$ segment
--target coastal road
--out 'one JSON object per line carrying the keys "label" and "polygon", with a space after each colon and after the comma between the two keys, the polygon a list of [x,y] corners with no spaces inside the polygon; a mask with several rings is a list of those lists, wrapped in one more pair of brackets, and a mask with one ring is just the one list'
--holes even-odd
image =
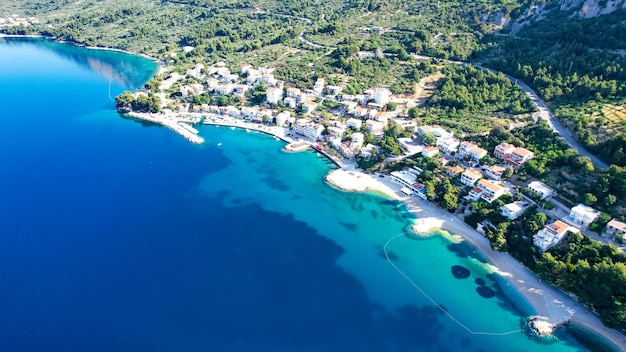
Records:
{"label": "coastal road", "polygon": [[[608,169],[608,165],[597,157],[585,149],[572,135],[565,127],[561,125],[552,112],[548,108],[535,91],[522,81],[509,75],[503,73],[505,77],[525,92],[538,109],[542,118],[546,121],[553,131],[559,134],[569,146],[575,150],[580,156],[589,157],[594,166],[599,169],[604,170]],[[413,55],[414,58],[422,60],[438,60],[459,65],[469,65],[470,63],[458,61],[441,59],[427,56],[417,55]],[[499,71],[479,65],[473,65],[478,69],[495,73],[499,73]]]}
{"label": "coastal road", "polygon": [[[602,170],[608,169],[608,165],[602,161],[597,157],[585,149],[572,135],[556,118],[541,99],[535,91],[522,81],[516,78],[506,74],[504,76],[524,91],[539,110],[542,119],[546,121],[553,131],[559,134],[571,148],[573,148],[580,156],[589,157],[595,167]],[[492,72],[497,74],[498,71],[478,65],[473,65],[477,68],[483,70]],[[450,61],[457,64],[459,62]]]}

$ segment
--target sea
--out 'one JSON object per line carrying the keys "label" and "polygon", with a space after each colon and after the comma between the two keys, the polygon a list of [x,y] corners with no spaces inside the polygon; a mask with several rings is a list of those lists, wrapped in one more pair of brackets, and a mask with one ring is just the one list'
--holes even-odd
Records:
{"label": "sea", "polygon": [[138,89],[156,73],[158,64],[138,56],[105,50],[95,50],[33,38],[0,38],[0,351],[534,351],[587,351],[596,347],[582,344],[562,328],[554,341],[537,341],[521,331],[524,320],[533,310],[500,279],[470,245],[436,234],[423,238],[409,235],[415,216],[403,204],[375,194],[345,193],[329,187],[323,177],[336,166],[315,152],[285,153],[283,142],[260,133],[224,127],[200,126],[205,143],[196,146],[165,128],[122,117],[115,110],[114,97],[123,91]]}

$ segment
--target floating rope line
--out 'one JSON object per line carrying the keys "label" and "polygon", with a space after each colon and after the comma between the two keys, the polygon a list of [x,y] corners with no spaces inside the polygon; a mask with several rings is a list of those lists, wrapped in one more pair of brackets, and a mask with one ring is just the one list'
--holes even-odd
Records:
{"label": "floating rope line", "polygon": [[387,262],[395,268],[407,281],[423,295],[429,300],[440,310],[445,314],[453,321],[468,332],[473,335],[480,335],[503,336],[523,332],[521,329],[517,330],[499,333],[493,332],[486,332],[474,331],[468,327],[456,318],[445,309],[433,299],[418,285],[412,280],[397,266],[392,262],[388,254],[387,250],[387,246],[393,241],[399,237],[406,236],[403,234],[399,234],[389,239],[385,245],[384,245],[383,249]]}

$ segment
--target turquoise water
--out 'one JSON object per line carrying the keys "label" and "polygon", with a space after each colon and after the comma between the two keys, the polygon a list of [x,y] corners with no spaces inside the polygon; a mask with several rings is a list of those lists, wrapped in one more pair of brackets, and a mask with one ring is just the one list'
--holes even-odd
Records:
{"label": "turquoise water", "polygon": [[[200,128],[206,144],[194,146],[165,128],[149,127],[117,116],[112,98],[124,89],[139,87],[156,71],[153,62],[120,53],[95,51],[38,40],[0,42],[0,101],[3,107],[0,123],[0,282],[0,300],[4,302],[0,316],[0,349],[8,351],[173,351],[454,351],[461,350],[575,351],[586,350],[562,330],[556,343],[539,344],[519,332],[522,315],[503,294],[471,246],[450,243],[440,235],[418,240],[403,236],[413,218],[402,205],[374,195],[343,193],[324,185],[323,178],[333,166],[314,153],[281,153],[282,143],[262,134],[207,126]],[[497,294],[484,299],[476,291],[478,277]],[[469,279],[455,279],[450,272],[454,264],[470,269]],[[459,322],[440,312],[419,288]],[[387,261],[382,250],[385,245],[395,267]],[[471,332],[510,333],[502,336]]]}

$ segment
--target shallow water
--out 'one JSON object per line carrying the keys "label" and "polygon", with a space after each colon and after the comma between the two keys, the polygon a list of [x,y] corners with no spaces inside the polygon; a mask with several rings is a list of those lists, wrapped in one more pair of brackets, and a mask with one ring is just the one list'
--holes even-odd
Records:
{"label": "shallow water", "polygon": [[[0,344],[5,351],[138,351],[209,351],[433,351],[479,350],[568,351],[585,350],[564,332],[557,343],[540,345],[518,332],[502,336],[471,334],[476,332],[503,333],[519,330],[522,317],[489,274],[476,252],[466,244],[454,244],[439,236],[418,240],[404,236],[413,218],[402,205],[374,195],[342,193],[325,185],[322,178],[333,166],[325,159],[311,152],[291,154],[281,152],[282,143],[259,133],[204,126],[200,130],[207,143],[196,147],[165,128],[146,126],[117,116],[111,98],[125,89],[141,86],[155,71],[155,65],[147,60],[119,53],[94,51],[37,40],[0,43],[0,101],[3,107],[0,123],[0,291],[2,304]],[[469,279],[455,279],[450,268],[458,264],[470,270]],[[477,293],[479,277],[496,295],[487,299]]]}

